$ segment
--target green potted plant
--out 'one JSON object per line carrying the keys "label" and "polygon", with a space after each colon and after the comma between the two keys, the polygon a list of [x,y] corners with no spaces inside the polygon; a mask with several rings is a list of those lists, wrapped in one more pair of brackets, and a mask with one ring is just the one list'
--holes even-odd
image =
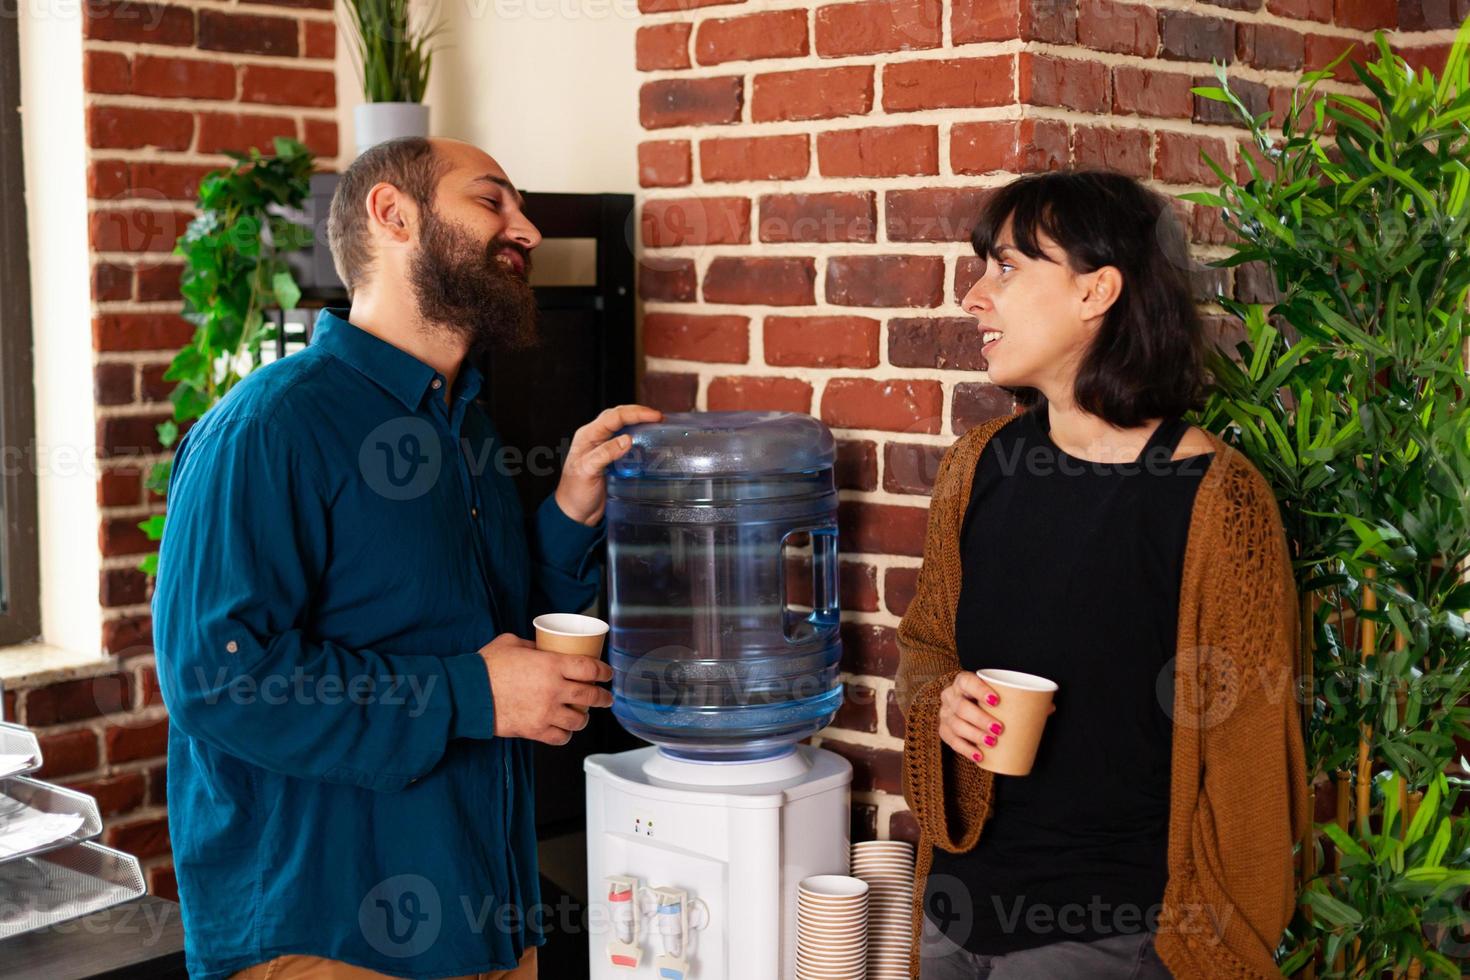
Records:
{"label": "green potted plant", "polygon": [[1280,953],[1282,973],[1311,977],[1462,977],[1470,960],[1470,815],[1463,811],[1470,767],[1462,752],[1470,733],[1470,582],[1470,379],[1466,379],[1470,270],[1470,25],[1460,29],[1441,76],[1411,69],[1378,34],[1376,60],[1350,66],[1366,95],[1319,88],[1343,60],[1303,76],[1277,135],[1268,114],[1252,115],[1218,68],[1219,85],[1194,91],[1233,106],[1249,133],[1243,180],[1210,159],[1221,189],[1185,197],[1219,212],[1234,238],[1220,267],[1252,267],[1270,281],[1259,302],[1219,299],[1243,323],[1245,340],[1212,356],[1213,392],[1197,420],[1244,451],[1274,486],[1290,541],[1301,601],[1302,715],[1317,811],[1335,817],[1315,825],[1300,849],[1300,904]]}
{"label": "green potted plant", "polygon": [[[163,378],[176,383],[171,393],[172,417],[156,427],[161,445],[170,449],[179,437],[181,424],[199,418],[261,361],[261,345],[274,338],[275,327],[265,319],[270,308],[292,309],[300,297],[300,290],[283,256],[311,244],[311,228],[290,219],[283,211],[300,208],[307,198],[315,158],[305,146],[293,139],[276,138],[272,157],[253,148],[247,153],[229,153],[235,164],[206,174],[198,188],[197,212],[173,250],[185,260],[181,281],[185,318],[197,327],[192,340],[175,355]],[[153,465],[145,482],[149,490],[165,495],[172,463],[168,460]],[[152,541],[160,541],[164,532],[165,516],[159,513],[138,524]],[[156,574],[157,553],[147,556],[138,566],[148,575]]]}
{"label": "green potted plant", "polygon": [[423,104],[434,50],[433,42],[443,28],[443,22],[432,22],[410,10],[410,0],[344,0],[350,48],[362,82],[365,102],[354,108],[354,128],[357,153],[381,142],[403,136],[428,136],[429,127],[429,107]]}

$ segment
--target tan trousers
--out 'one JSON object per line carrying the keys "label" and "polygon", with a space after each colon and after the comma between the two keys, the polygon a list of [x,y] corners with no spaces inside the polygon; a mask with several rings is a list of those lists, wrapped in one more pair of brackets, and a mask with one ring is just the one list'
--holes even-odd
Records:
{"label": "tan trousers", "polygon": [[[232,975],[231,980],[392,980],[388,975],[338,961],[308,955],[285,955],[253,966]],[[527,947],[518,966],[510,970],[502,970],[466,975],[452,980],[537,980],[537,947]]]}

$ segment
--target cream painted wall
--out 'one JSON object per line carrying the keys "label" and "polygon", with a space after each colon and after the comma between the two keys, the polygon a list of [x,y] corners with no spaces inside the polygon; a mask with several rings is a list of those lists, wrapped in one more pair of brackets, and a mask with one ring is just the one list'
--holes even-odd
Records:
{"label": "cream painted wall", "polygon": [[[76,4],[22,4],[19,13],[22,130],[32,297],[32,326],[36,404],[36,451],[32,456],[38,487],[38,528],[41,580],[42,642],[57,651],[92,659],[101,656],[100,557],[98,535],[96,436],[89,280],[88,210],[80,11]],[[0,656],[0,673],[5,673],[12,656]]]}
{"label": "cream painted wall", "polygon": [[[438,0],[447,27],[434,62],[427,102],[432,108],[431,134],[473,141],[493,155],[519,187],[536,191],[633,193],[637,189],[638,77],[634,64],[635,35],[639,20],[636,0]],[[339,27],[338,82],[341,153],[344,166],[353,156],[352,107],[362,101],[356,68],[348,52],[348,39]]]}

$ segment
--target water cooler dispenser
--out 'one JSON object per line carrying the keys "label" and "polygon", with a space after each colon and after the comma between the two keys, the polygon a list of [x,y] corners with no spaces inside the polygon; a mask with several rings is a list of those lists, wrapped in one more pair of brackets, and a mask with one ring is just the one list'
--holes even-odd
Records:
{"label": "water cooler dispenser", "polygon": [[834,441],[823,423],[803,414],[738,412],[671,414],[660,422],[630,427],[634,445],[608,476],[608,548],[614,716],[652,747],[586,758],[591,977],[595,980],[646,977],[674,980],[778,980],[794,976],[797,883],[811,874],[848,873],[850,764],[839,755],[797,743],[828,725],[841,702]]}

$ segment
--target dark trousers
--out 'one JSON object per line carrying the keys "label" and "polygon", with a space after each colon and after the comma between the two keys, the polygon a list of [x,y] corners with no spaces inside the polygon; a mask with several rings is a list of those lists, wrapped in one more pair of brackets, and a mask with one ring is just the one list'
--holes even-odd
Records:
{"label": "dark trousers", "polygon": [[925,915],[920,948],[920,980],[1172,980],[1172,974],[1159,958],[1154,948],[1153,933],[1146,932],[1119,935],[1089,942],[1064,941],[1003,955],[991,956],[972,953],[951,942]]}

